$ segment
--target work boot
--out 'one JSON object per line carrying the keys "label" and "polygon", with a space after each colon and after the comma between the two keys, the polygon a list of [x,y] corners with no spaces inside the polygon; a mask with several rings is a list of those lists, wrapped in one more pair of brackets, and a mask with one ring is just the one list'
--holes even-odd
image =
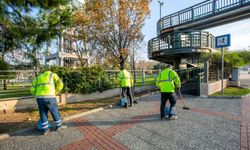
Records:
{"label": "work boot", "polygon": [[67,128],[67,126],[61,126],[57,128],[56,127],[56,131],[62,132],[61,131]]}
{"label": "work boot", "polygon": [[126,102],[124,107],[127,108],[128,108],[128,104]]}
{"label": "work boot", "polygon": [[45,130],[47,131],[42,131],[42,135],[47,135],[49,132],[49,130]]}
{"label": "work boot", "polygon": [[167,117],[161,117],[160,120],[162,121],[167,119]]}
{"label": "work boot", "polygon": [[133,102],[134,104],[138,104],[138,101],[134,100]]}
{"label": "work boot", "polygon": [[170,116],[169,120],[177,120],[178,118],[178,116],[177,115],[173,115],[171,116]]}

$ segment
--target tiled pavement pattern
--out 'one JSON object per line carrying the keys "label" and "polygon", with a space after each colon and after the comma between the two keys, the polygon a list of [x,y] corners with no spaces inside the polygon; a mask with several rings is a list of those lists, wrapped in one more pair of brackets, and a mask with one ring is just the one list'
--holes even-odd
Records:
{"label": "tiled pavement pattern", "polygon": [[160,94],[155,94],[139,100],[139,104],[132,108],[126,109],[115,108],[111,109],[106,109],[102,111],[72,120],[68,124],[69,128],[61,133],[52,132],[45,136],[38,136],[36,132],[19,135],[14,136],[8,139],[0,141],[0,149],[75,149],[131,149],[136,150],[169,149],[174,150],[185,149],[209,149],[214,150],[220,149],[222,150],[248,149],[250,141],[247,137],[250,136],[250,122],[248,123],[250,112],[248,113],[250,107],[249,98],[243,100],[243,110],[241,115],[241,108],[242,100],[236,99],[210,99],[189,97],[185,97],[187,105],[191,107],[191,111],[182,110],[180,100],[178,103],[178,113],[179,119],[175,121],[159,121],[159,104]]}
{"label": "tiled pavement pattern", "polygon": [[246,98],[244,98],[242,105],[242,114],[241,131],[241,140],[240,144],[241,142],[240,149],[243,150],[249,150],[250,148],[250,96]]}

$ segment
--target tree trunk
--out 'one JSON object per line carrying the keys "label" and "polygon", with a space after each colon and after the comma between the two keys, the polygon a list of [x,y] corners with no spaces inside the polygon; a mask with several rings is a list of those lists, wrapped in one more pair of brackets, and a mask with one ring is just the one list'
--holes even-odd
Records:
{"label": "tree trunk", "polygon": [[7,90],[7,80],[4,79],[3,82],[3,90]]}
{"label": "tree trunk", "polygon": [[[7,90],[7,80],[5,78],[3,81],[3,90]],[[4,57],[4,52],[2,52],[1,57],[2,57],[2,61],[5,62]]]}
{"label": "tree trunk", "polygon": [[34,58],[35,72],[36,77],[37,76],[39,72],[38,73],[38,68],[37,55],[37,51],[38,50],[34,49]]}
{"label": "tree trunk", "polygon": [[120,69],[121,70],[125,68],[125,61],[124,60],[120,60],[120,67],[119,65]]}

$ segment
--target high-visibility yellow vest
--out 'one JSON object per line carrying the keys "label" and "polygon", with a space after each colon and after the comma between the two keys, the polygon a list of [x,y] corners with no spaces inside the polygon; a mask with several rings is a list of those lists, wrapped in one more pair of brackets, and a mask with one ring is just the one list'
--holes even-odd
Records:
{"label": "high-visibility yellow vest", "polygon": [[161,92],[174,92],[175,90],[175,88],[179,88],[181,86],[180,79],[178,75],[175,71],[170,69],[171,68],[167,68],[159,74],[157,78],[156,85],[160,88]]}
{"label": "high-visibility yellow vest", "polygon": [[121,83],[121,87],[131,87],[133,84],[133,79],[130,73],[125,69],[124,69],[120,71],[118,77],[118,78]]}
{"label": "high-visibility yellow vest", "polygon": [[60,78],[56,74],[49,71],[45,71],[45,72],[41,74],[33,80],[31,89],[30,90],[32,95],[35,95],[37,97],[54,97],[61,91],[63,87],[63,83]]}

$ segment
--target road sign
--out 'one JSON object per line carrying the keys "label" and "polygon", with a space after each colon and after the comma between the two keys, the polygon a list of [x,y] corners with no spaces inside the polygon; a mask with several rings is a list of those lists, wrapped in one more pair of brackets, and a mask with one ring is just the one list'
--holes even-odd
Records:
{"label": "road sign", "polygon": [[230,34],[225,34],[227,35],[223,35],[215,37],[215,48],[229,47],[231,43],[231,39]]}
{"label": "road sign", "polygon": [[222,63],[221,70],[222,70],[221,73],[221,92],[223,96],[224,94],[224,49],[222,48],[227,47],[229,47],[231,43],[230,34],[225,34],[227,35],[223,35],[215,37],[215,48],[221,48],[221,55],[222,61],[221,65]]}

